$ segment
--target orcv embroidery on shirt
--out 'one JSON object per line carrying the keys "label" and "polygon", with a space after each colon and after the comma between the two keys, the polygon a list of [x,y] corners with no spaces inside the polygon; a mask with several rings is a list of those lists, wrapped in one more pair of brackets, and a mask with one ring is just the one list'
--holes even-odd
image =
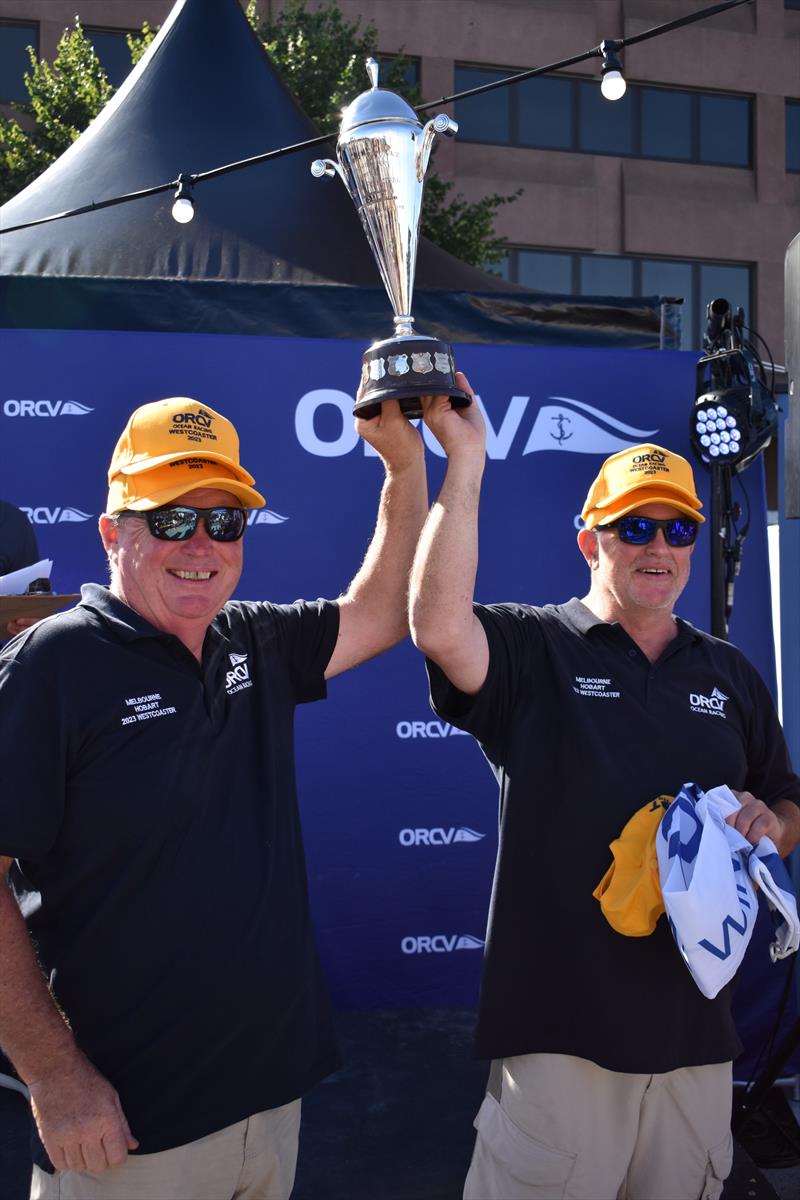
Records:
{"label": "orcv embroidery on shirt", "polygon": [[240,691],[253,686],[253,682],[250,676],[249,666],[247,662],[248,654],[229,653],[231,668],[226,674],[226,681],[225,690],[228,695],[233,695]]}
{"label": "orcv embroidery on shirt", "polygon": [[698,693],[689,693],[689,707],[692,712],[720,717],[726,720],[725,703],[731,698],[715,686],[709,697]]}

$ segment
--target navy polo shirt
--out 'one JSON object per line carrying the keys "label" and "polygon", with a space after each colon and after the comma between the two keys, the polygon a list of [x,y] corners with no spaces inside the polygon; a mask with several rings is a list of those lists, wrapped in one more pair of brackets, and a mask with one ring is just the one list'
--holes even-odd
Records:
{"label": "navy polo shirt", "polygon": [[518,605],[475,606],[489,641],[490,665],[484,686],[474,698],[461,693],[429,662],[432,704],[440,716],[477,737],[500,786],[499,850],[491,904],[476,1042],[479,1057],[497,1058],[537,1052],[564,1053],[588,1059],[609,1070],[646,1074],[733,1059],[741,1048],[730,1015],[729,988],[712,1001],[702,996],[679,954],[663,917],[650,937],[630,938],[613,931],[591,893],[611,862],[609,846],[635,811],[660,794],[675,795],[685,781],[749,790],[770,805],[782,797],[800,803],[800,781],[793,772],[771,697],[756,671],[738,650],[677,620],[677,635],[652,664],[620,625],[599,620],[575,598],[566,604],[541,608]]}
{"label": "navy polo shirt", "polygon": [[324,601],[283,605],[229,602],[208,629],[200,664],[177,638],[161,633],[101,586],[87,585],[79,607],[41,622],[0,652],[0,741],[4,773],[0,803],[0,854],[18,859],[12,875],[43,968],[85,1054],[116,1088],[141,1152],[151,1153],[186,1143],[268,1108],[292,1101],[339,1064],[311,926],[295,782],[293,719],[295,704],[325,698],[324,674],[338,634],[338,606]]}

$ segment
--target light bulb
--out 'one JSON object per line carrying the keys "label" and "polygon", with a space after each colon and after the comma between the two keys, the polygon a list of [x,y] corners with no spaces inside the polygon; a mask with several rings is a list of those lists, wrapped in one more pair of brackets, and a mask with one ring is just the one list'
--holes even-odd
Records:
{"label": "light bulb", "polygon": [[615,101],[621,99],[624,95],[626,91],[626,82],[624,77],[619,70],[613,69],[604,73],[601,82],[601,91],[603,96],[610,101]]}
{"label": "light bulb", "polygon": [[176,222],[183,224],[190,222],[193,218],[194,214],[193,200],[183,197],[175,200],[172,209],[172,216]]}

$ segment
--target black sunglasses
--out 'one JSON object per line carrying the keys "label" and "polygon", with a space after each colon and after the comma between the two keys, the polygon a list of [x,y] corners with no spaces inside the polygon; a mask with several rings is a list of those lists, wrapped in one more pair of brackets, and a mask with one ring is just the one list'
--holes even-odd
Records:
{"label": "black sunglasses", "polygon": [[647,545],[653,541],[659,528],[662,530],[667,544],[673,547],[687,547],[695,542],[699,526],[697,522],[688,518],[680,517],[660,520],[638,515],[627,515],[600,527],[602,529],[614,529],[620,541],[629,545]]}
{"label": "black sunglasses", "polygon": [[191,538],[196,532],[199,518],[203,518],[208,536],[214,541],[231,542],[239,540],[245,531],[247,520],[247,510],[236,507],[224,507],[202,508],[184,505],[173,505],[143,512],[123,510],[117,515],[144,517],[153,536],[161,540],[182,541]]}

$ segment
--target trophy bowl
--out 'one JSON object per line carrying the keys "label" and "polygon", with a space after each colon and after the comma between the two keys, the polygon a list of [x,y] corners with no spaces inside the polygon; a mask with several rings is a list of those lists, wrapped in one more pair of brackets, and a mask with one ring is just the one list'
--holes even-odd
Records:
{"label": "trophy bowl", "polygon": [[442,340],[417,333],[410,313],[425,176],[435,135],[454,136],[458,125],[444,113],[422,125],[412,107],[396,93],[378,87],[378,65],[373,58],[366,61],[371,87],[344,109],[337,147],[337,160],[317,159],[310,168],[315,177],[339,175],[354,202],[394,312],[394,336],[372,343],[362,358],[361,393],[353,414],[365,418],[376,416],[384,399],[396,399],[409,420],[421,416],[421,396],[432,394],[449,396],[454,407],[469,406],[472,396],[456,386],[452,348]]}

